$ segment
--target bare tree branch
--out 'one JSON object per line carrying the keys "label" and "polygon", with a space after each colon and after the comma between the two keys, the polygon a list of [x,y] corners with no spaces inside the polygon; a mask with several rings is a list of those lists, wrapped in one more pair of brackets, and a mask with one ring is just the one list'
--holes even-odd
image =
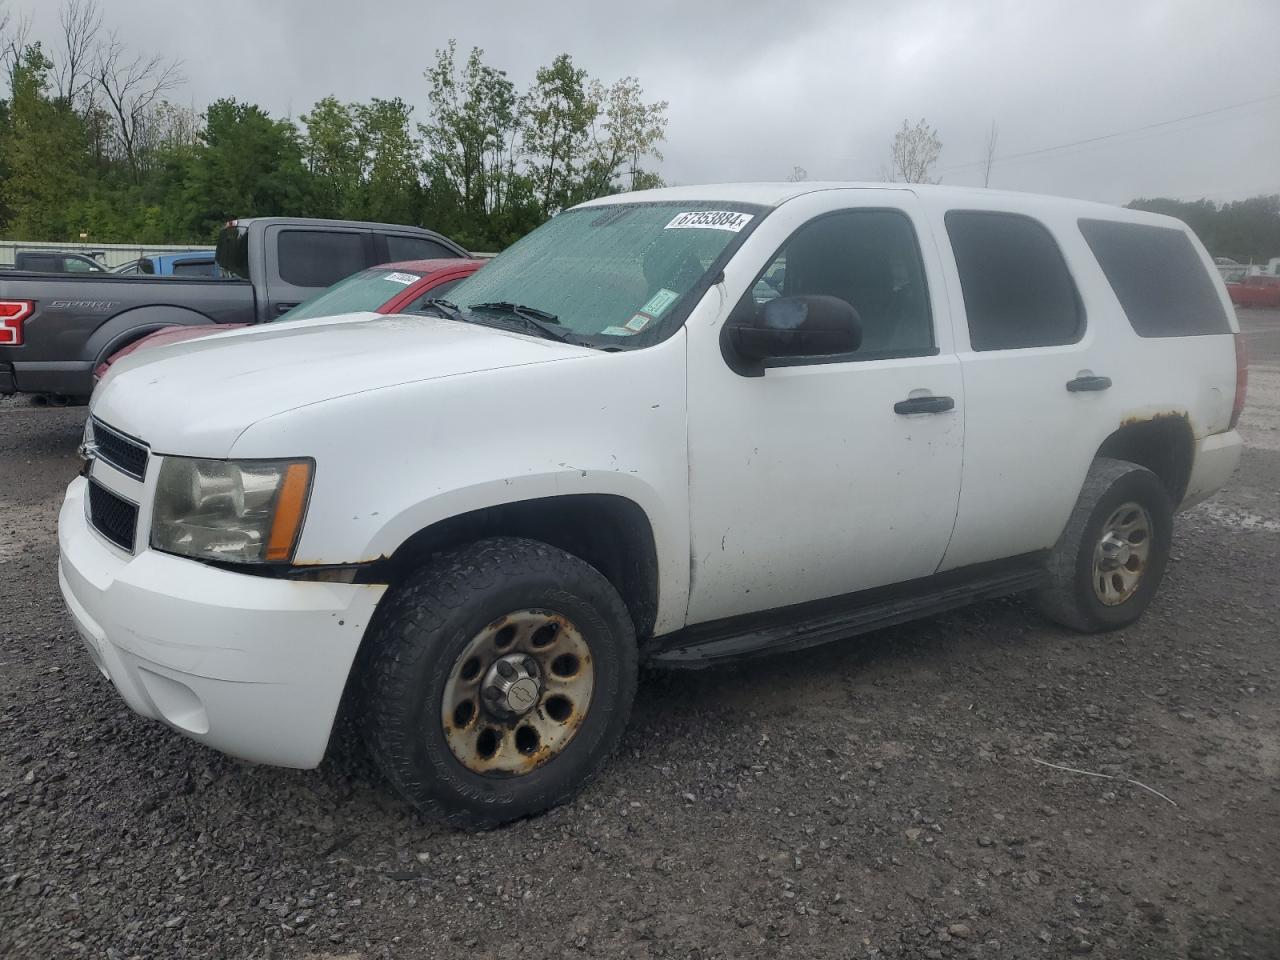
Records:
{"label": "bare tree branch", "polygon": [[993,120],[987,137],[985,157],[984,176],[984,187],[989,187],[990,176],[998,141],[998,127],[995,121]]}
{"label": "bare tree branch", "polygon": [[30,40],[32,25],[30,14],[25,14],[19,17],[10,30],[11,16],[6,9],[0,16],[0,63],[9,85],[10,92],[12,92],[14,73],[21,63],[23,52]]}
{"label": "bare tree branch", "polygon": [[99,45],[94,64],[94,80],[105,98],[115,121],[115,136],[135,179],[139,179],[140,169],[138,150],[141,131],[152,110],[166,93],[184,82],[180,60],[166,60],[158,55],[132,54],[113,30],[105,42]]}
{"label": "bare tree branch", "polygon": [[66,0],[59,12],[62,46],[55,68],[55,78],[58,96],[69,103],[79,99],[88,89],[93,81],[91,61],[93,57],[93,49],[102,24],[102,15],[95,0]]}

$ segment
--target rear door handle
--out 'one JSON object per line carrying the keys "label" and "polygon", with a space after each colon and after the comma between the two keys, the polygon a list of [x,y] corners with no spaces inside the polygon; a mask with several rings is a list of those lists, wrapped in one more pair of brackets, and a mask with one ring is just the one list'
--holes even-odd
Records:
{"label": "rear door handle", "polygon": [[947,396],[924,396],[898,401],[894,406],[894,412],[901,415],[942,413],[953,409],[955,405],[954,398]]}
{"label": "rear door handle", "polygon": [[1066,389],[1070,392],[1091,392],[1104,391],[1112,386],[1111,378],[1104,376],[1080,376],[1067,382]]}

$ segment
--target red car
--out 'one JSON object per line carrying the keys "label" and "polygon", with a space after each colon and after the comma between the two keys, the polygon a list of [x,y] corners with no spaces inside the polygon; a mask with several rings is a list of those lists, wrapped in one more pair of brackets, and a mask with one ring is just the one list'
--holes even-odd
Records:
{"label": "red car", "polygon": [[[345,278],[318,295],[290,310],[276,322],[367,311],[385,314],[412,313],[420,309],[425,300],[447,296],[447,291],[483,266],[484,260],[460,259],[434,259],[391,263],[369,268]],[[94,370],[95,381],[100,380],[111,365],[121,358],[137,351],[203,337],[243,327],[248,324],[202,324],[164,327],[133,342],[110,356]]]}
{"label": "red car", "polygon": [[1226,284],[1231,301],[1238,306],[1259,307],[1280,307],[1280,278],[1263,276],[1246,276],[1242,281]]}

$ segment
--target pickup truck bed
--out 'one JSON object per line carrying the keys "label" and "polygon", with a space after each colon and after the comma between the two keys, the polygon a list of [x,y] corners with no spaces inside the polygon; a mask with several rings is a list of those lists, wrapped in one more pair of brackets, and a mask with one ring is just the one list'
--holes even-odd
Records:
{"label": "pickup truck bed", "polygon": [[[17,271],[0,274],[0,301],[31,300],[34,309],[22,325],[22,346],[0,345],[0,394],[27,392],[86,397],[92,392],[94,366],[126,343],[164,326],[253,322],[256,313],[255,290],[248,280],[168,277],[158,278],[106,275],[51,277],[47,274]],[[55,296],[41,297],[43,291],[56,282]]]}

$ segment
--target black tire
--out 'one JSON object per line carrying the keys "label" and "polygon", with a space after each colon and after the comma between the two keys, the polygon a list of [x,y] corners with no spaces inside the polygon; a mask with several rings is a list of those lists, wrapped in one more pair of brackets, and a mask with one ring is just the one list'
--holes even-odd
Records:
{"label": "black tire", "polygon": [[[495,537],[434,556],[390,593],[381,604],[360,669],[361,733],[376,764],[398,792],[421,813],[459,826],[486,827],[539,813],[571,798],[598,773],[622,739],[637,683],[637,650],[633,624],[618,591],[593,567],[560,549],[532,540]],[[590,648],[595,680],[590,705],[577,730],[559,754],[525,774],[502,777],[477,773],[462,763],[448,745],[440,716],[445,688],[454,665],[472,638],[496,619],[525,608],[552,610],[570,620]]]}
{"label": "black tire", "polygon": [[[1052,621],[1081,632],[1094,633],[1119,629],[1136,621],[1149,605],[1162,580],[1171,547],[1173,510],[1168,493],[1157,476],[1145,468],[1126,461],[1098,457],[1093,464],[1085,480],[1078,501],[1059,540],[1050,555],[1047,581],[1035,594],[1041,612]],[[1095,552],[1108,520],[1126,503],[1136,503],[1145,510],[1150,520],[1150,549],[1134,592],[1121,602],[1109,604],[1102,601],[1094,577]]]}

